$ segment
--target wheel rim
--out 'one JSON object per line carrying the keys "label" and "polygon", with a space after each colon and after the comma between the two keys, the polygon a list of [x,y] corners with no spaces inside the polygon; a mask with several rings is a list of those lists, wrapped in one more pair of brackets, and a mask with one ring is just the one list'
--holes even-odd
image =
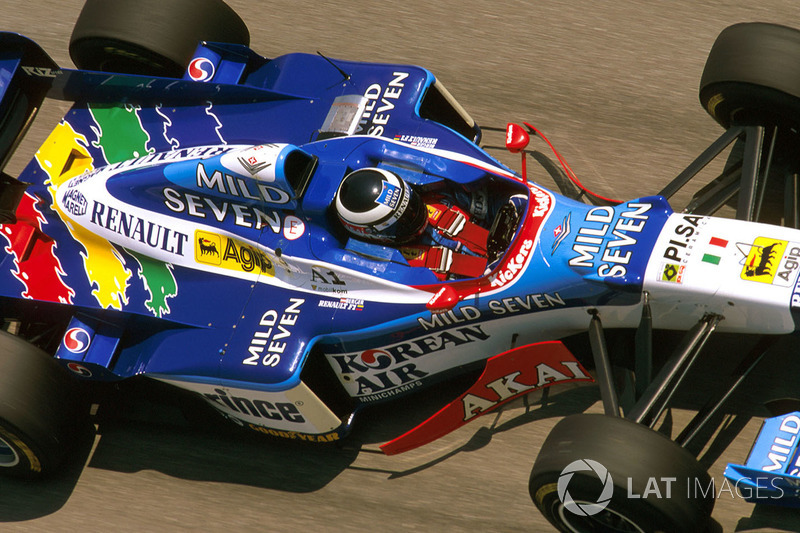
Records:
{"label": "wheel rim", "polygon": [[0,435],[0,468],[6,468],[16,466],[19,462],[19,458],[14,448],[5,440]]}
{"label": "wheel rim", "polygon": [[[591,516],[579,516],[566,509],[563,505],[559,505],[557,513],[562,523],[571,531],[578,533],[607,532],[632,533],[645,533],[645,530],[639,526],[629,518],[618,512],[608,508],[604,509],[598,513]],[[575,503],[579,505],[583,504],[590,505],[597,502],[580,501],[576,500]]]}

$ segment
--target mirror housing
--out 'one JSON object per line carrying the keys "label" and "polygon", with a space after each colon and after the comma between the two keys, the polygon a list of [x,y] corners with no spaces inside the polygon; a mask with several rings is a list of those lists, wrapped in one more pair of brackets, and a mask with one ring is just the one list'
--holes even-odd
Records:
{"label": "mirror housing", "polygon": [[528,132],[520,125],[513,123],[508,123],[506,130],[506,148],[512,153],[519,153],[525,149],[529,143],[530,140]]}

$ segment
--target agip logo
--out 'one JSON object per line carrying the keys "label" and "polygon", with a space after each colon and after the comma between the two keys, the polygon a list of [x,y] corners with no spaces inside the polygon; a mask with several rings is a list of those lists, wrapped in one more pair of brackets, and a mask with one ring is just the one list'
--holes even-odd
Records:
{"label": "agip logo", "polygon": [[772,284],[787,246],[787,241],[779,240],[763,237],[757,237],[753,243],[746,257],[745,263],[741,275],[741,279],[765,283]]}
{"label": "agip logo", "polygon": [[216,234],[200,231],[196,231],[195,236],[196,241],[195,254],[195,259],[199,262],[208,264],[221,265],[221,256],[220,252],[221,244],[221,236]]}
{"label": "agip logo", "polygon": [[254,272],[271,276],[275,274],[274,264],[266,252],[244,242],[221,235],[200,230],[196,230],[194,236],[195,243],[194,254],[195,259],[198,263],[221,267],[230,270],[249,273]]}

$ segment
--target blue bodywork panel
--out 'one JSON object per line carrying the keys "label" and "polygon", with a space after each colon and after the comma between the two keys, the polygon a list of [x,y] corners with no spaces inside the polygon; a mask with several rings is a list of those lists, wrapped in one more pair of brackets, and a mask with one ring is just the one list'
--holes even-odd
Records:
{"label": "blue bodywork panel", "polygon": [[[7,252],[0,267],[0,297],[21,313],[32,300],[63,323],[65,333],[54,355],[81,379],[114,380],[143,374],[197,391],[228,414],[251,416],[256,425],[328,434],[332,427],[326,406],[312,409],[317,396],[347,398],[351,407],[396,396],[507,350],[514,343],[538,340],[525,318],[549,310],[564,312],[589,306],[618,306],[623,322],[636,315],[649,256],[671,209],[662,197],[642,198],[611,207],[586,205],[551,193],[498,162],[478,146],[481,131],[428,70],[416,66],[351,62],[300,53],[267,59],[242,46],[202,43],[182,80],[60,69],[30,40],[3,33],[11,58],[0,58],[0,90],[71,100],[73,105],[18,178],[29,183],[12,223],[1,226]],[[422,196],[431,214],[456,205],[489,237],[485,271],[479,275],[444,274],[398,248],[357,238],[346,231],[331,208],[340,183],[353,170],[378,167],[399,176]],[[567,332],[583,329],[585,312],[554,320]],[[436,234],[435,245],[460,247],[450,235]],[[307,405],[302,414],[274,405]]]}

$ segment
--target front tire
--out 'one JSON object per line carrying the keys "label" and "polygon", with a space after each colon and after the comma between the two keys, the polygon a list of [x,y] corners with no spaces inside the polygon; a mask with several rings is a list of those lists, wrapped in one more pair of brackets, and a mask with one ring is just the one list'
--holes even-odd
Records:
{"label": "front tire", "polygon": [[659,531],[672,532],[705,531],[713,506],[713,483],[709,475],[688,452],[664,436],[646,427],[624,419],[604,415],[582,414],[568,417],[558,423],[543,444],[531,473],[529,491],[535,505],[555,527],[564,532],[610,532],[643,533]]}
{"label": "front tire", "polygon": [[722,31],[710,50],[700,83],[699,94],[701,104],[714,119],[727,129],[734,123],[738,124],[791,121],[793,126],[800,122],[800,31],[789,27],[766,23],[743,23],[730,26]]}

